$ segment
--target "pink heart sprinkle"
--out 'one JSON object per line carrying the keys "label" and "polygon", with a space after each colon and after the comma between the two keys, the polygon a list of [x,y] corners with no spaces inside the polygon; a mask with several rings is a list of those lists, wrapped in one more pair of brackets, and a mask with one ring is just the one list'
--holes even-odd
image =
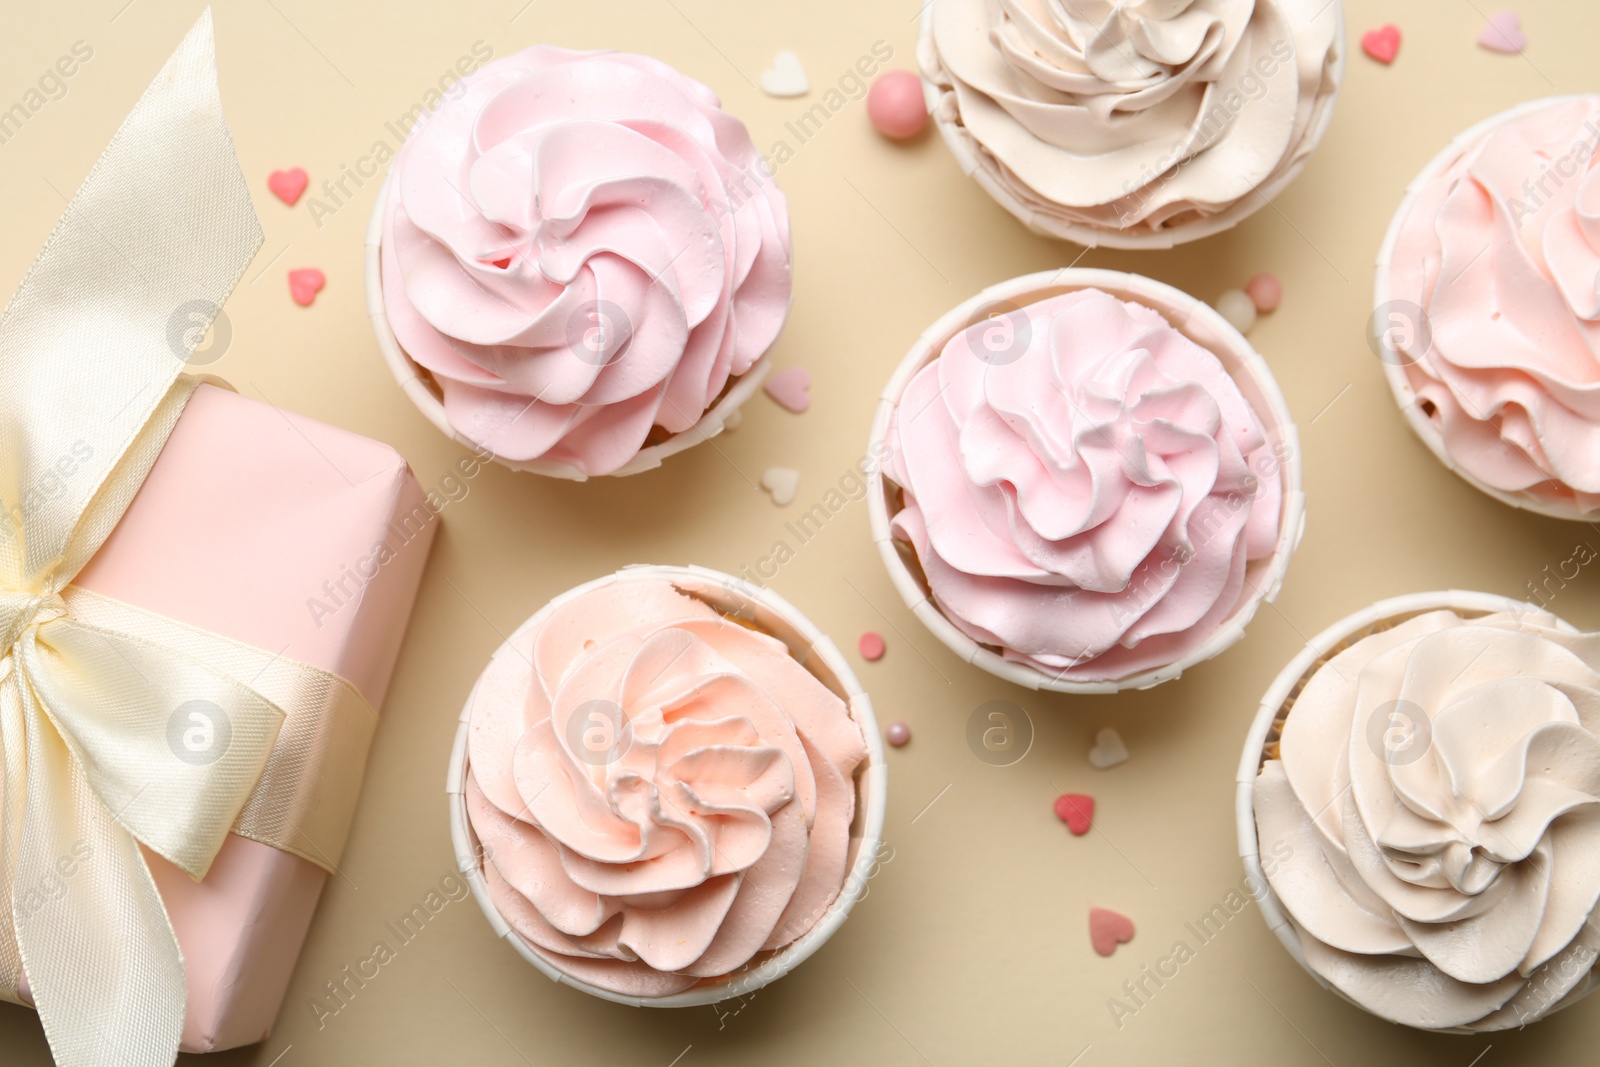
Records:
{"label": "pink heart sprinkle", "polygon": [[270,173],[267,184],[271,192],[288,205],[293,206],[298,200],[308,185],[308,174],[303,168],[296,167],[288,170],[276,170]]}
{"label": "pink heart sprinkle", "polygon": [[318,268],[301,268],[289,271],[288,276],[291,296],[295,303],[303,307],[310,307],[317,293],[326,285],[325,274]]}
{"label": "pink heart sprinkle", "polygon": [[1114,911],[1098,907],[1091,907],[1089,914],[1089,924],[1092,944],[1095,952],[1102,957],[1110,957],[1114,952],[1118,944],[1131,941],[1135,934],[1134,924],[1130,919]]}
{"label": "pink heart sprinkle", "polygon": [[1092,796],[1080,794],[1062,794],[1055,802],[1054,809],[1056,814],[1069,828],[1074,835],[1081,836],[1087,833],[1092,825],[1095,802]]}
{"label": "pink heart sprinkle", "polygon": [[1520,25],[1520,19],[1517,13],[1511,10],[1504,10],[1491,17],[1477,39],[1479,45],[1489,50],[1507,54],[1519,54],[1524,50],[1527,44],[1526,36]]}
{"label": "pink heart sprinkle", "polygon": [[810,372],[801,366],[778,371],[769,375],[764,384],[764,391],[778,404],[791,412],[798,413],[806,411],[810,405],[809,389],[811,382]]}
{"label": "pink heart sprinkle", "polygon": [[1401,32],[1395,25],[1390,24],[1364,34],[1361,40],[1362,49],[1372,58],[1386,65],[1392,64],[1398,53],[1401,42]]}

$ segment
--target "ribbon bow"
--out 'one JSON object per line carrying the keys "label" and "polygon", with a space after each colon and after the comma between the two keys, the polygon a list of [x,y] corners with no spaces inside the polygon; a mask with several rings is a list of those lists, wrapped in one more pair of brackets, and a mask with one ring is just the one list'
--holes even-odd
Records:
{"label": "ribbon bow", "polygon": [[114,1062],[165,1067],[176,1059],[185,1010],[184,962],[140,845],[200,880],[232,830],[332,868],[348,827],[376,714],[349,684],[332,675],[70,585],[114,529],[155,462],[198,380],[179,372],[263,240],[219,105],[209,9],[197,22],[109,143],[0,318],[0,915],[0,998],[21,1002],[23,971],[57,1062],[67,1067]]}

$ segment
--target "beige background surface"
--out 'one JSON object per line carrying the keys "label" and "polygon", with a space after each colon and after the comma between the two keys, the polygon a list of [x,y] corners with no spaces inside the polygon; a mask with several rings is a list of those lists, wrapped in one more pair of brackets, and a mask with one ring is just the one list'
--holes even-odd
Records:
{"label": "beige background surface", "polygon": [[[712,0],[480,0],[447,4],[224,0],[216,10],[223,99],[268,240],[230,305],[233,346],[214,368],[245,392],[396,444],[431,487],[460,453],[408,405],[382,365],[364,314],[361,249],[376,179],[318,227],[308,207],[323,181],[356,164],[447,68],[482,40],[500,57],[536,42],[649,51],[713,86],[765,148],[784,137],[797,152],[777,177],[790,199],[797,253],[796,307],[775,359],[814,372],[814,409],[796,418],[757,396],[739,430],[641,477],[573,486],[490,469],[448,508],[376,743],[344,870],[327,888],[274,1036],[258,1047],[212,1057],[210,1064],[473,1063],[699,1065],[741,1063],[1295,1064],[1397,1062],[1459,1067],[1591,1062],[1600,1036],[1600,998],[1520,1032],[1473,1038],[1422,1035],[1374,1020],[1315,986],[1247,910],[1118,1030],[1106,1004],[1241,880],[1232,820],[1237,752],[1261,692],[1308,635],[1379,597],[1454,585],[1511,594],[1600,532],[1508,510],[1448,474],[1405,429],[1363,338],[1376,248],[1406,182],[1455,132],[1504,107],[1540,96],[1600,88],[1592,53],[1600,9],[1574,0],[1520,0],[1530,45],[1524,58],[1486,53],[1473,42],[1489,13],[1474,0],[1356,0],[1346,9],[1351,37],[1392,18],[1407,35],[1392,69],[1354,53],[1333,128],[1304,174],[1277,202],[1231,233],[1169,253],[1087,253],[1082,264],[1141,271],[1209,299],[1265,268],[1285,280],[1287,299],[1251,336],[1278,375],[1303,433],[1310,527],[1279,601],[1226,656],[1152,692],[1091,699],[1031,695],[958,663],[902,610],[870,545],[864,505],[843,511],[771,581],[849,651],[885,722],[906,719],[916,739],[891,755],[890,861],[841,933],[800,970],[740,1005],[662,1013],[612,1006],[549,983],[497,941],[472,902],[453,903],[347,1007],[319,1028],[308,999],[451,869],[443,780],[455,720],[468,688],[503,634],[564,588],[631,562],[694,562],[733,571],[755,562],[862,455],[875,397],[922,327],[984,285],[1071,261],[1081,249],[1031,236],[962,176],[936,136],[903,148],[879,140],[854,102],[802,146],[784,129],[881,38],[910,66],[918,0],[731,2]],[[0,289],[12,288],[121,118],[202,8],[200,0],[11,5],[0,42],[0,110],[17,100],[80,39],[94,56],[0,151]],[[1016,701],[1037,729],[1031,753],[1007,769],[982,764],[964,742],[969,713],[994,698]],[[47,1064],[47,1047],[31,1012],[0,1005],[0,1063]],[[813,79],[809,100],[773,100],[752,84],[782,48],[797,50]],[[1140,932],[1110,960],[1092,954],[1085,926],[1090,902],[1125,911]],[[1098,833],[1073,839],[1050,811],[1057,788],[1098,797]],[[1583,572],[1553,606],[1586,629],[1600,626],[1600,576]],[[1098,773],[1084,759],[1096,728],[1115,723],[1134,754],[1129,764]],[[312,172],[312,191],[292,210],[267,194],[266,173],[296,164]],[[804,472],[797,503],[780,511],[754,484],[772,464]],[[289,302],[285,271],[319,265],[329,284],[309,311]],[[887,635],[887,657],[861,665],[854,638],[869,627]]]}

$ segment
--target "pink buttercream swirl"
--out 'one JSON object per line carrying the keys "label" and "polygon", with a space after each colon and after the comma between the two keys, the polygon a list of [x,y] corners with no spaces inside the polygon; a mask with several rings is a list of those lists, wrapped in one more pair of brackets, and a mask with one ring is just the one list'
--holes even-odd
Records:
{"label": "pink buttercream swirl", "polygon": [[557,606],[521,645],[532,667],[514,687],[480,683],[469,720],[468,816],[489,857],[483,869],[490,896],[509,924],[538,955],[568,975],[602,988],[633,996],[662,996],[729,973],[798,939],[820,919],[845,885],[857,773],[866,756],[864,737],[850,707],[804,668],[779,640],[740,624],[658,578],[620,578]]}
{"label": "pink buttercream swirl", "polygon": [[1037,302],[964,330],[909,382],[891,421],[888,475],[904,492],[904,507],[892,519],[893,534],[912,545],[937,605],[962,633],[1053,676],[1089,681],[1114,680],[1175,662],[1217,632],[1246,596],[1246,565],[1274,553],[1282,509],[1281,461],[1255,412],[1215,355],[1191,341],[1150,308],[1089,288]]}
{"label": "pink buttercream swirl", "polygon": [[401,348],[437,382],[451,426],[509,460],[549,459],[591,475],[615,471],[637,454],[653,434],[679,434],[695,425],[733,379],[747,372],[773,343],[786,317],[792,284],[787,208],[742,123],[724,111],[711,90],[652,58],[622,53],[586,53],[536,46],[493,63],[464,79],[460,95],[444,103],[401,147],[391,176],[382,237],[382,284],[387,317]]}
{"label": "pink buttercream swirl", "polygon": [[1590,515],[1600,510],[1600,194],[1600,94],[1551,103],[1499,125],[1420,186],[1399,228],[1392,254],[1388,305],[1400,330],[1395,353],[1454,464],[1493,488]]}

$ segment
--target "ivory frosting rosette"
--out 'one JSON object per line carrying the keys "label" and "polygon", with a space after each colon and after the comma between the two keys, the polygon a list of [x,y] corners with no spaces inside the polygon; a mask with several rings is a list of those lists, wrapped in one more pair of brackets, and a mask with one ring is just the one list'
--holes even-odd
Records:
{"label": "ivory frosting rosette", "polygon": [[547,975],[609,1000],[658,1006],[704,1004],[747,993],[795,967],[839,927],[876,869],[884,805],[882,754],[869,702],[835,648],[787,603],[730,577],[696,568],[637,567],[587,584],[558,598],[511,635],[480,679],[463,714],[451,770],[452,832],[464,871],[495,928]]}
{"label": "ivory frosting rosette", "polygon": [[399,151],[375,212],[368,239],[367,294],[380,346],[409,395],[442,430],[516,468],[570,478],[633,473],[720,431],[758,386],[791,301],[791,256],[787,206],[742,123],[725,111],[713,91],[659,61],[641,55],[534,47],[481,67],[419,125]]}
{"label": "ivory frosting rosette", "polygon": [[1022,277],[987,290],[952,311],[923,334],[885,390],[873,431],[875,455],[886,456],[868,495],[873,535],[898,590],[917,616],[961,657],[1021,685],[1071,692],[1106,692],[1158,684],[1235,643],[1262,599],[1275,595],[1303,524],[1297,435],[1271,373],[1245,340],[1212,309],[1174,289],[1142,277],[1098,270],[1067,270]]}
{"label": "ivory frosting rosette", "polygon": [[1330,122],[1343,73],[1345,46],[1341,3],[1316,0],[931,0],[924,11],[918,53],[931,114],[962,167],[1004,207],[1037,232],[1090,245],[1166,247],[1226,230],[1268,202],[1300,172]]}
{"label": "ivory frosting rosette", "polygon": [[1600,511],[1600,202],[1600,94],[1534,101],[1492,118],[1458,137],[1415,179],[1394,219],[1379,257],[1372,338],[1398,402],[1414,430],[1438,457],[1473,485],[1509,504],[1557,517],[1591,521]]}
{"label": "ivory frosting rosette", "polygon": [[1241,853],[1252,876],[1263,878],[1262,855],[1272,855],[1262,913],[1291,953],[1320,982],[1377,1016],[1418,1028],[1472,1033],[1518,1028],[1571,1003],[1592,989],[1600,935],[1593,922],[1600,875],[1600,635],[1583,634],[1537,606],[1483,594],[1452,592],[1396,598],[1348,618],[1319,636],[1279,677],[1261,705],[1240,766],[1238,813]]}

